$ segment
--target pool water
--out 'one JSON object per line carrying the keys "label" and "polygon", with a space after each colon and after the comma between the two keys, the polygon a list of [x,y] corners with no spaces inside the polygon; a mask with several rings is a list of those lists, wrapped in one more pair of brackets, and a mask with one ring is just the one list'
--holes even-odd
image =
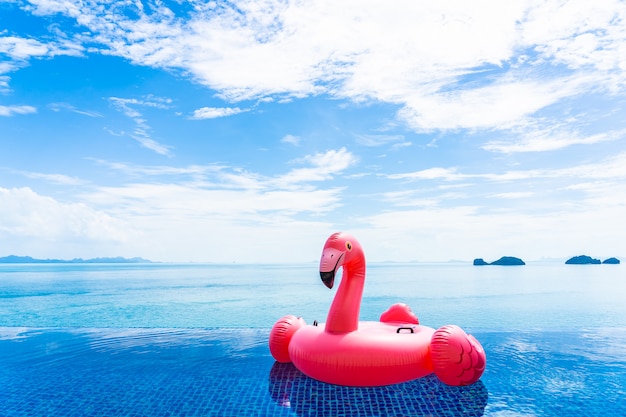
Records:
{"label": "pool water", "polygon": [[398,385],[368,388],[350,388],[321,383],[306,377],[291,365],[274,363],[267,347],[268,331],[263,329],[22,329],[0,327],[0,415],[17,417],[70,416],[333,416],[621,416],[626,415],[626,331],[613,329],[572,332],[475,332],[488,354],[488,366],[481,380],[468,387],[448,387],[432,376]]}

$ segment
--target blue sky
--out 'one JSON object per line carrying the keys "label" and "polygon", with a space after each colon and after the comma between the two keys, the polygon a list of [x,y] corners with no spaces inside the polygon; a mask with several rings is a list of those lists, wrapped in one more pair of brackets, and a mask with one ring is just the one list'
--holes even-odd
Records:
{"label": "blue sky", "polygon": [[622,1],[341,1],[174,1],[0,0],[0,255],[27,255],[43,258],[134,256],[172,262],[296,262],[317,260],[327,235],[338,230],[350,231],[362,242],[370,261],[440,261],[517,256],[529,261],[586,254],[600,258],[626,256],[626,4]]}

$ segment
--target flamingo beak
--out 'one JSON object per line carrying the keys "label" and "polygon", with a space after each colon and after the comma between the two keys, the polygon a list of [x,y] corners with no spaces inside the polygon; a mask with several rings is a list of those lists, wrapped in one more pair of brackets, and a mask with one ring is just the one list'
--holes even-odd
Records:
{"label": "flamingo beak", "polygon": [[320,274],[322,282],[330,289],[332,289],[334,284],[335,273],[334,269],[333,271],[325,272],[320,271]]}
{"label": "flamingo beak", "polygon": [[333,289],[335,275],[336,271],[341,264],[343,257],[344,253],[338,250],[330,248],[326,248],[323,252],[320,264],[320,276],[322,281],[329,289]]}

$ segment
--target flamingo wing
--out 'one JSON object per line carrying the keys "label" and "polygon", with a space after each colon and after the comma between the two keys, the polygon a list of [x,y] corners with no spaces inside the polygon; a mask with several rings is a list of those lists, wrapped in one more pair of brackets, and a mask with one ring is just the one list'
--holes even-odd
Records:
{"label": "flamingo wing", "polygon": [[467,335],[460,327],[453,325],[449,325],[436,330],[431,339],[431,355],[434,373],[438,376],[441,381],[449,385],[458,386],[469,385],[477,381],[483,373],[486,365],[486,356],[484,350],[479,342],[471,335]]}

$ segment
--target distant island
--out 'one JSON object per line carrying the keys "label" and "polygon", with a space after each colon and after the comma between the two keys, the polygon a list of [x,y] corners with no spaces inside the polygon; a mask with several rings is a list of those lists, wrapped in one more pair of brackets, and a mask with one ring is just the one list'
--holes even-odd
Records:
{"label": "distant island", "polygon": [[614,257],[612,257],[607,259],[602,262],[604,264],[620,264],[620,260]]}
{"label": "distant island", "polygon": [[30,263],[152,263],[152,261],[139,257],[128,258],[120,257],[104,257],[87,259],[75,258],[71,260],[49,259],[38,259],[27,256],[20,256],[10,255],[5,257],[0,257],[0,263],[19,263],[23,264]]}
{"label": "distant island", "polygon": [[508,256],[504,256],[494,262],[488,263],[481,258],[474,259],[473,264],[475,266],[491,265],[512,266],[525,265],[525,263],[522,259],[515,257]]}
{"label": "distant island", "polygon": [[598,259],[596,259],[586,255],[581,255],[579,256],[575,256],[567,260],[564,264],[573,264],[577,265],[588,264],[620,264],[620,260],[614,257],[606,259],[602,262]]}

